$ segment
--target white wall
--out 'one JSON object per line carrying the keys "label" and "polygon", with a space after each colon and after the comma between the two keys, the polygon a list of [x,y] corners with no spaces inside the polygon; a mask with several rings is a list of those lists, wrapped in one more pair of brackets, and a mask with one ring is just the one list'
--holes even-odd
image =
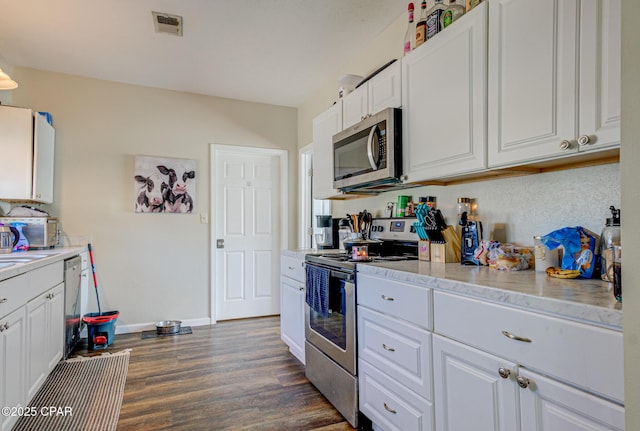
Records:
{"label": "white wall", "polygon": [[[60,217],[65,233],[71,235],[89,235],[93,245],[103,310],[117,309],[121,312],[120,325],[148,323],[166,319],[200,319],[209,317],[210,279],[209,225],[200,223],[199,213],[209,213],[209,152],[211,143],[284,149],[290,151],[289,176],[294,179],[297,156],[296,109],[155,89],[15,67],[14,74],[21,86],[13,92],[13,104],[52,113],[56,134],[56,165],[53,214]],[[194,214],[134,214],[134,155],[145,155],[194,159],[198,162]],[[297,198],[294,183],[289,185],[290,219],[295,219]],[[295,244],[295,227],[290,227],[288,247]]]}
{"label": "white wall", "polygon": [[622,221],[622,242],[625,248],[623,270],[623,305],[624,311],[623,318],[625,358],[625,382],[626,430],[640,430],[640,353],[640,292],[638,280],[640,280],[640,246],[640,220],[634,215],[640,212],[639,178],[640,152],[637,144],[640,133],[640,81],[638,73],[640,69],[640,51],[638,47],[640,40],[640,28],[636,19],[640,16],[640,3],[636,0],[622,0],[622,138],[621,161],[622,204],[626,216]]}
{"label": "white wall", "polygon": [[543,235],[565,226],[582,226],[600,235],[606,218],[610,216],[609,205],[620,208],[620,180],[619,163],[497,180],[446,186],[427,186],[386,193],[370,198],[333,202],[333,215],[342,216],[346,213],[356,213],[366,209],[376,215],[389,214],[385,210],[387,202],[397,202],[397,195],[409,195],[416,202],[420,196],[437,196],[437,207],[442,210],[448,224],[456,225],[456,205],[458,197],[470,197],[477,205],[477,216],[483,223],[485,239],[494,239],[492,233],[497,223],[506,227],[507,241],[521,245],[533,245],[533,235]]}

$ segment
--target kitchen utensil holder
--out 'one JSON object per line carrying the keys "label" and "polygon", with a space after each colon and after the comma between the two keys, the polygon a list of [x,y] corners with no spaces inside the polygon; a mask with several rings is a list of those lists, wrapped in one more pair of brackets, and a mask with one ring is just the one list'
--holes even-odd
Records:
{"label": "kitchen utensil holder", "polygon": [[445,239],[445,243],[430,243],[430,261],[435,262],[446,263],[461,262],[461,244],[459,236],[451,225],[441,232]]}

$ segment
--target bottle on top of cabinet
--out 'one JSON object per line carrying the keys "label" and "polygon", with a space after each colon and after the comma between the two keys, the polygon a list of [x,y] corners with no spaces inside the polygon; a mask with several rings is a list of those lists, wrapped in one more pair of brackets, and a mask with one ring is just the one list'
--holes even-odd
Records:
{"label": "bottle on top of cabinet", "polygon": [[602,232],[600,240],[601,272],[601,279],[606,281],[613,282],[613,247],[621,245],[620,209],[616,209],[613,205],[609,207],[612,216],[606,219],[605,226]]}
{"label": "bottle on top of cabinet", "polygon": [[481,3],[482,0],[467,0],[466,3],[466,12],[468,12],[480,3]]}
{"label": "bottle on top of cabinet", "polygon": [[426,41],[428,40],[440,32],[441,28],[441,17],[446,7],[443,3],[443,0],[435,0],[435,3],[433,7],[427,11]]}
{"label": "bottle on top of cabinet", "polygon": [[466,12],[465,7],[461,5],[456,3],[456,0],[449,0],[449,3],[446,9],[442,12],[440,20],[441,20],[441,29],[446,28],[459,18]]}
{"label": "bottle on top of cabinet", "polygon": [[411,1],[408,5],[408,24],[404,39],[404,55],[408,54],[409,52],[413,50],[415,45],[414,40],[414,5]]}
{"label": "bottle on top of cabinet", "polygon": [[419,18],[416,23],[415,38],[415,46],[416,48],[421,45],[426,41],[427,13],[426,6],[426,1],[423,0],[421,4],[421,10]]}

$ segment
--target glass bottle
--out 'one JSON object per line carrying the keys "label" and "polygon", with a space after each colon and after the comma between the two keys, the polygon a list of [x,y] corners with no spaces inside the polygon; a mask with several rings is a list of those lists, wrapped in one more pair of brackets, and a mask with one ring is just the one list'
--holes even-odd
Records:
{"label": "glass bottle", "polygon": [[408,5],[408,24],[404,39],[404,55],[408,54],[413,49],[415,44],[414,39],[414,34],[415,34],[413,22],[414,20],[414,5],[411,1]]}
{"label": "glass bottle", "polygon": [[442,0],[435,0],[435,3],[433,7],[427,11],[427,18],[426,37],[427,41],[441,31],[441,21],[440,19],[442,14],[446,8]]}
{"label": "glass bottle", "polygon": [[460,197],[462,198],[458,198],[457,209],[457,214],[459,218],[465,211],[467,214],[467,216],[471,216],[471,199],[466,197]]}
{"label": "glass bottle", "polygon": [[415,40],[415,46],[416,48],[422,44],[426,41],[427,12],[426,9],[426,1],[422,1],[421,6],[421,13],[416,25]]}
{"label": "glass bottle", "polygon": [[450,25],[456,20],[462,16],[465,12],[465,7],[456,3],[456,0],[449,0],[449,5],[444,11],[441,16],[441,30],[447,27]]}
{"label": "glass bottle", "polygon": [[609,206],[612,216],[606,219],[605,226],[602,232],[600,240],[600,257],[601,267],[600,271],[602,280],[613,282],[613,272],[612,259],[613,247],[621,245],[620,224],[620,210],[615,208],[614,206]]}

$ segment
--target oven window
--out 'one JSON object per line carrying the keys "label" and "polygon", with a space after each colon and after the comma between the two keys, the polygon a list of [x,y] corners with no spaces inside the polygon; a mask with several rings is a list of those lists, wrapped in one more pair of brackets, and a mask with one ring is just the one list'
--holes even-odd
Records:
{"label": "oven window", "polygon": [[310,318],[309,323],[311,328],[326,339],[343,350],[346,350],[346,302],[345,281],[337,278],[330,278],[328,293],[328,316],[326,317],[309,307]]}

